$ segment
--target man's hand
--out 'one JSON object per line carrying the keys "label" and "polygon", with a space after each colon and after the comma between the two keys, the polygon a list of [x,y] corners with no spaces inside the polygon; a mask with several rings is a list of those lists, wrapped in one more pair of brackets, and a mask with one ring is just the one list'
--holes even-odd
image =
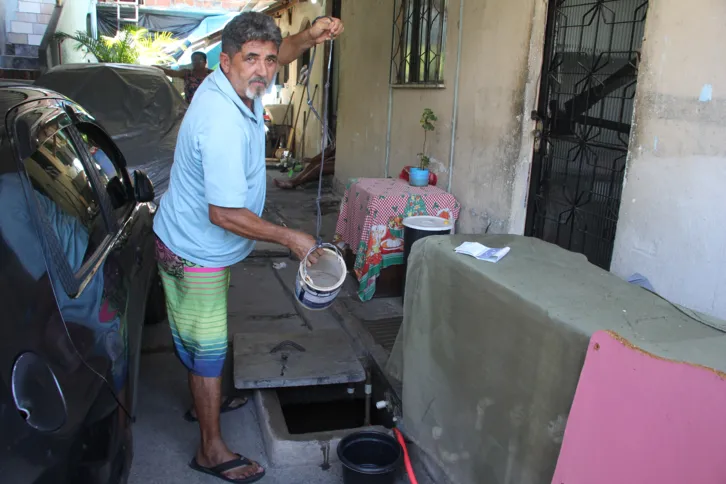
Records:
{"label": "man's hand", "polygon": [[[290,250],[298,259],[302,261],[316,244],[315,239],[309,235],[302,232],[295,231],[292,234],[287,245]],[[317,263],[319,257],[323,255],[322,249],[318,249],[313,253],[312,253],[308,259],[310,265]]]}
{"label": "man's hand", "polygon": [[345,29],[341,20],[333,17],[321,17],[310,27],[309,32],[315,44],[319,44],[327,40],[331,40],[342,34]]}
{"label": "man's hand", "polygon": [[283,39],[278,56],[278,62],[280,66],[287,65],[300,57],[305,52],[324,41],[334,39],[344,32],[343,22],[339,19],[331,17],[319,17],[311,27],[297,34],[288,36]]}

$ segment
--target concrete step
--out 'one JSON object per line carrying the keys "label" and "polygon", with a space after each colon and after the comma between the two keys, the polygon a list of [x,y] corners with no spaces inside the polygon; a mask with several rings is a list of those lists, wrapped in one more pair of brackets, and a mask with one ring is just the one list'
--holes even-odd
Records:
{"label": "concrete step", "polygon": [[39,58],[39,47],[34,45],[9,43],[5,45],[5,50],[4,54],[10,56],[17,56]]}
{"label": "concrete step", "polygon": [[14,55],[4,55],[0,57],[0,68],[7,69],[32,70],[39,70],[40,65],[38,57],[30,57]]}
{"label": "concrete step", "polygon": [[40,75],[40,71],[37,69],[22,69],[4,68],[0,67],[0,79],[11,80],[20,80],[32,82],[37,79]]}

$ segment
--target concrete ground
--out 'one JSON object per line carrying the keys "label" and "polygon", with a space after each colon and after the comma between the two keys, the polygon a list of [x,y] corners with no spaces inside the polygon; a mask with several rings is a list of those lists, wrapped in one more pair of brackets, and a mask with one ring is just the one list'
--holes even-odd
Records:
{"label": "concrete ground", "polygon": [[[194,471],[188,467],[199,440],[198,425],[183,421],[182,416],[190,402],[186,372],[172,353],[144,354],[140,387],[138,419],[134,427],[134,459],[129,484],[169,484],[174,483],[197,484],[210,484],[222,481]],[[254,405],[250,403],[242,409],[222,416],[222,426],[225,439],[233,450],[258,461],[267,468],[267,476],[262,482],[269,484],[330,484],[342,482],[341,471],[338,465],[325,472],[316,466],[275,470],[268,467]]]}
{"label": "concrete ground", "polygon": [[[137,419],[134,429],[134,459],[129,484],[161,484],[183,482],[189,484],[210,484],[223,481],[192,471],[188,466],[198,442],[198,426],[183,420],[182,416],[190,402],[185,371],[173,353],[168,326],[162,323],[145,328]],[[329,325],[331,320],[310,312],[300,313],[289,294],[297,262],[287,259],[288,270],[274,270],[272,262],[285,260],[286,250],[269,244],[260,244],[254,258],[234,268],[230,293],[230,342],[236,332],[294,328],[304,324]],[[268,484],[332,484],[343,483],[340,463],[325,471],[316,466],[275,469],[269,467],[254,406],[251,402],[243,408],[222,416],[223,435],[232,449],[258,461],[267,468],[267,476],[262,482]],[[315,187],[283,192],[269,183],[265,219],[313,233],[315,225]],[[355,283],[350,283],[339,297],[343,301],[341,306],[350,310],[351,318],[371,322],[399,317],[402,313],[401,300],[375,300],[364,305],[355,298]],[[328,187],[324,193],[323,239],[332,239],[337,218],[337,202]],[[231,363],[225,377],[225,387],[231,389]],[[408,482],[405,477],[400,477],[400,483]],[[419,482],[427,482],[423,476],[419,476]]]}

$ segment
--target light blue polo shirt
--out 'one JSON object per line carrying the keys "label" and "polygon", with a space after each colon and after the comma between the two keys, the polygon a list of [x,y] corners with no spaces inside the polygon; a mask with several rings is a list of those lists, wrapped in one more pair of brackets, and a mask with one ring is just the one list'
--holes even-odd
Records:
{"label": "light blue polo shirt", "polygon": [[205,267],[216,268],[230,266],[244,259],[252,252],[255,242],[237,235],[211,223],[209,219],[209,204],[227,208],[246,208],[258,216],[262,215],[266,193],[265,134],[262,102],[258,98],[254,104],[254,114],[240,99],[221,69],[217,69],[205,79],[195,94],[180,128],[167,192],[162,197],[154,222],[154,232],[173,252],[187,260]]}

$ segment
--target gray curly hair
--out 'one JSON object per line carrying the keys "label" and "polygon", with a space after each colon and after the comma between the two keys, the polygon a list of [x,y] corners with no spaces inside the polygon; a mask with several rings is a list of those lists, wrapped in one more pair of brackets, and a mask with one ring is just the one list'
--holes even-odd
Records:
{"label": "gray curly hair", "polygon": [[252,12],[245,12],[234,17],[225,27],[222,34],[222,51],[231,57],[240,51],[245,43],[251,41],[270,41],[275,43],[278,49],[282,42],[282,36],[279,28],[271,17],[262,13]]}

